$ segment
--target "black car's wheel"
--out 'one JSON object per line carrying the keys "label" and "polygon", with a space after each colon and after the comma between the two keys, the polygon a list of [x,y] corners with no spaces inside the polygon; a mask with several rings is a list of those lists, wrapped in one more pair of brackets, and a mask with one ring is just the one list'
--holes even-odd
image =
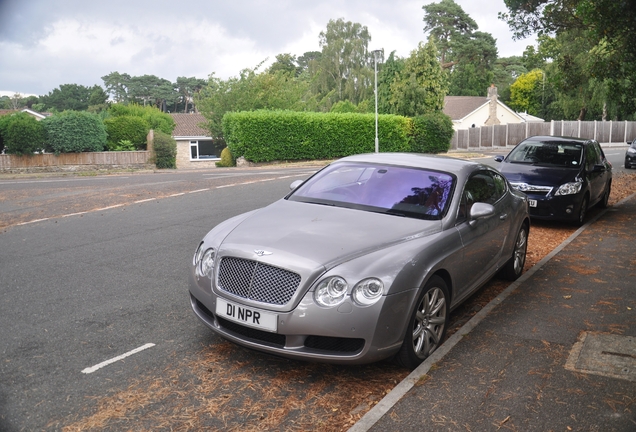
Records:
{"label": "black car's wheel", "polygon": [[425,360],[442,342],[445,335],[448,322],[449,308],[449,296],[447,286],[443,279],[438,276],[433,276],[423,288],[416,303],[416,307],[409,320],[406,335],[401,348],[396,357],[397,363],[412,370]]}
{"label": "black car's wheel", "polygon": [[608,183],[604,192],[603,196],[597,205],[601,208],[606,208],[608,207],[608,203],[611,191],[611,182],[608,182]]}
{"label": "black car's wheel", "polygon": [[587,211],[588,203],[589,200],[587,195],[585,195],[581,203],[581,205],[579,209],[578,216],[576,223],[576,225],[581,226],[583,225],[585,220],[585,216],[587,215]]}
{"label": "black car's wheel", "polygon": [[521,276],[525,264],[528,242],[528,228],[527,224],[523,224],[520,229],[517,236],[511,259],[508,262],[503,269],[502,273],[505,278],[512,281],[517,279]]}

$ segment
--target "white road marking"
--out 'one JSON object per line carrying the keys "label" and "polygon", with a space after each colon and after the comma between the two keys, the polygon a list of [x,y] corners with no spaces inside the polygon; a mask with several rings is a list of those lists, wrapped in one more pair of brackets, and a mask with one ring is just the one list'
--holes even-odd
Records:
{"label": "white road marking", "polygon": [[85,374],[89,374],[94,372],[106,366],[121,360],[135,354],[147,349],[155,346],[155,343],[149,343],[121,355],[105,361],[94,366],[85,369],[80,372]]}
{"label": "white road marking", "polygon": [[[236,183],[225,185],[217,186],[214,188],[208,188],[178,193],[161,197],[150,198],[136,201],[132,204],[137,204],[161,199],[162,198],[182,196],[182,195],[208,191],[214,189],[218,189],[237,186],[246,185],[257,183],[283,179],[297,177],[306,177],[312,173],[303,173],[301,174],[281,176],[257,180],[248,181],[241,183]],[[63,215],[52,217],[55,218],[59,217],[63,218],[72,216],[83,215],[88,213],[106,210],[130,205],[130,203],[122,203],[111,206],[92,210],[91,210]],[[53,218],[44,218],[16,224],[19,225],[24,225],[48,220]]]}

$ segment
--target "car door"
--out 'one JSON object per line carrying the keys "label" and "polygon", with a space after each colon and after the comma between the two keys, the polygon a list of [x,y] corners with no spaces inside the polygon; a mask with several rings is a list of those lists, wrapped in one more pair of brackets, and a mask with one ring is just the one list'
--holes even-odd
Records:
{"label": "car door", "polygon": [[[482,170],[473,174],[466,183],[463,193],[458,218],[457,228],[461,236],[463,247],[463,266],[456,276],[456,300],[459,301],[468,295],[496,272],[510,227],[512,217],[510,205],[504,198],[507,192],[507,183],[501,175],[493,171],[487,170]],[[481,202],[493,205],[495,209],[494,215],[481,219],[470,221],[469,217],[471,205]]]}

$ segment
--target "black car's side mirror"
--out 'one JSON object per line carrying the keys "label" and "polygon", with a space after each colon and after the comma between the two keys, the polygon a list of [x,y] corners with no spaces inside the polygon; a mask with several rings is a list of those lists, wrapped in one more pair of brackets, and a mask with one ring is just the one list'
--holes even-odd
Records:
{"label": "black car's side mirror", "polygon": [[495,156],[494,160],[497,162],[501,162],[503,161],[505,157],[502,155],[499,155]]}
{"label": "black car's side mirror", "polygon": [[600,172],[604,172],[606,169],[604,165],[600,164],[595,164],[591,172],[595,173]]}

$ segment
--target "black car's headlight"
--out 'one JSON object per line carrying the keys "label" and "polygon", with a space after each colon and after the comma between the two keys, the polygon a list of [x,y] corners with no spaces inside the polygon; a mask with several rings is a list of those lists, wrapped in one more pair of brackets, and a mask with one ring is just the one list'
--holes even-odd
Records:
{"label": "black car's headlight", "polygon": [[212,273],[214,266],[215,254],[215,250],[211,248],[204,249],[204,243],[202,242],[199,246],[196,251],[193,259],[193,263],[195,267],[195,272],[198,277],[205,277],[212,278]]}
{"label": "black car's headlight", "polygon": [[374,278],[368,278],[357,283],[352,292],[352,297],[357,304],[361,306],[369,306],[375,304],[379,300],[382,295],[384,286],[381,280]]}
{"label": "black car's headlight", "polygon": [[347,294],[348,286],[346,280],[339,276],[335,276],[323,280],[319,283],[314,292],[314,299],[320,306],[330,307],[337,306],[345,300]]}
{"label": "black car's headlight", "polygon": [[555,193],[555,196],[560,196],[576,194],[576,193],[580,192],[583,184],[584,183],[576,181],[578,182],[572,182],[561,185]]}

